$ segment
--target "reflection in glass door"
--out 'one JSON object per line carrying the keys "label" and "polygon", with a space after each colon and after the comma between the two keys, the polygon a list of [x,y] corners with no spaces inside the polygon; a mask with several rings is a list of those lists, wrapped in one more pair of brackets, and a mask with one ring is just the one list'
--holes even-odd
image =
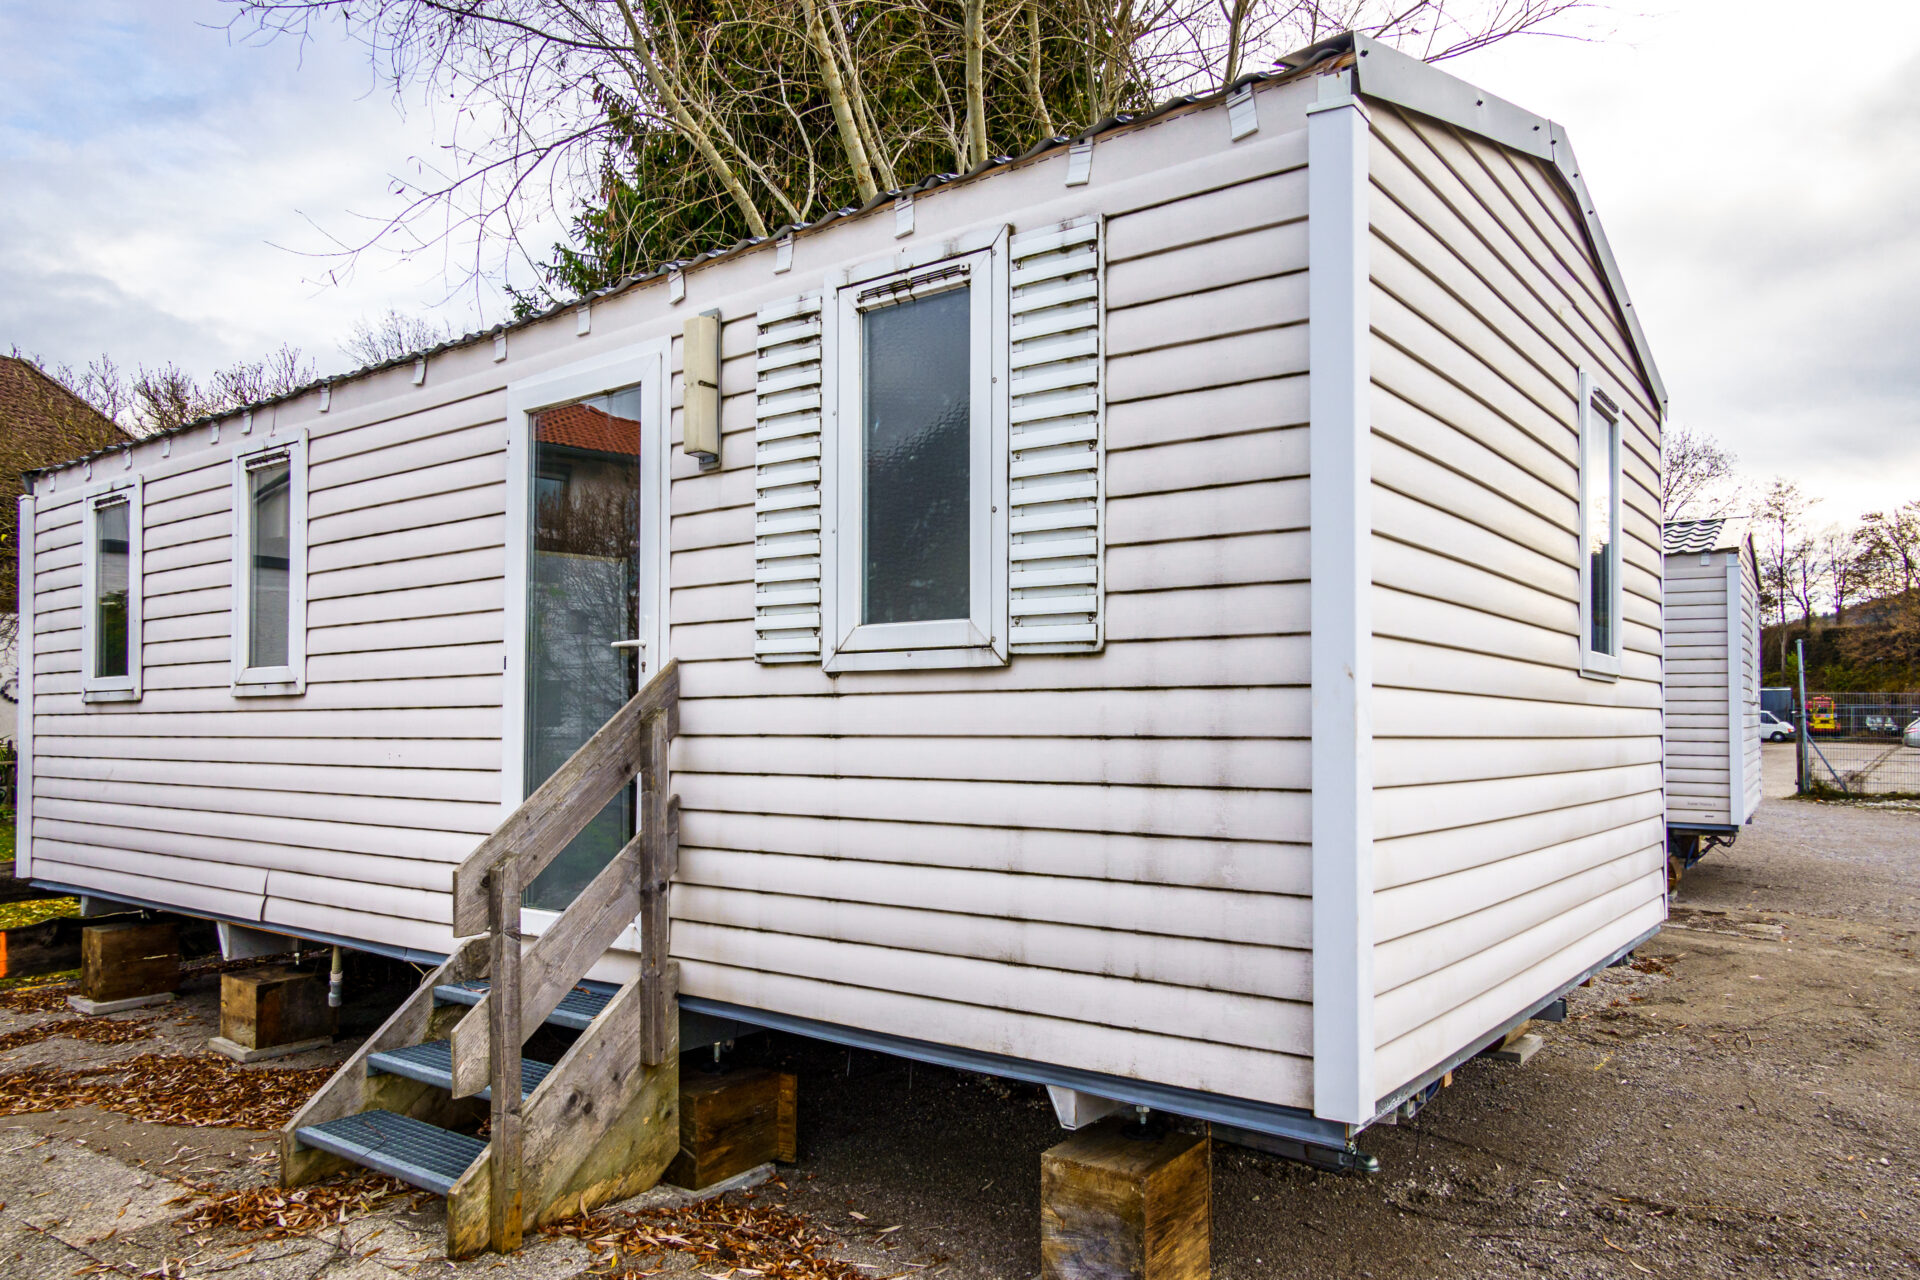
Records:
{"label": "reflection in glass door", "polygon": [[[530,795],[638,690],[639,660],[635,648],[614,646],[639,635],[639,574],[641,389],[637,387],[541,411],[533,416],[527,655],[526,789]],[[562,911],[617,853],[634,831],[636,797],[631,785],[608,805],[527,889],[526,907]]]}

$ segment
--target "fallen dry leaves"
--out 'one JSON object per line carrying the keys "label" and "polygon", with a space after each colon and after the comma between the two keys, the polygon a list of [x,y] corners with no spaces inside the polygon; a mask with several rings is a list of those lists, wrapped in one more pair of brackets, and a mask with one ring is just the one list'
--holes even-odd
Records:
{"label": "fallen dry leaves", "polygon": [[12,1013],[35,1014],[59,1012],[67,1008],[67,997],[78,992],[77,983],[60,982],[18,987],[0,992],[0,1008]]}
{"label": "fallen dry leaves", "polygon": [[145,1020],[119,1021],[82,1017],[75,1017],[40,1023],[0,1034],[0,1052],[34,1044],[58,1036],[100,1044],[122,1044],[150,1038],[152,1034]]}
{"label": "fallen dry leaves", "polygon": [[871,1280],[863,1269],[825,1255],[833,1241],[825,1230],[777,1205],[758,1205],[747,1200],[717,1199],[685,1206],[594,1215],[561,1221],[542,1228],[546,1234],[573,1236],[594,1251],[608,1269],[595,1274],[619,1277],[650,1276],[662,1268],[643,1269],[642,1263],[651,1257],[663,1265],[666,1255],[679,1254],[692,1258],[702,1272],[718,1276],[765,1277],[769,1280]]}
{"label": "fallen dry leaves", "polygon": [[265,1130],[281,1128],[331,1074],[333,1069],[246,1068],[214,1055],[184,1056],[149,1053],[108,1065],[76,1069],[34,1068],[0,1075],[0,1116],[52,1111],[91,1105],[152,1123]]}
{"label": "fallen dry leaves", "polygon": [[[402,1195],[421,1195],[394,1178],[370,1172],[331,1179],[295,1189],[270,1186],[227,1192],[201,1204],[175,1224],[190,1234],[217,1229],[253,1234],[269,1240],[326,1228],[346,1221],[349,1216],[368,1212]],[[187,1195],[175,1203],[193,1198]]]}

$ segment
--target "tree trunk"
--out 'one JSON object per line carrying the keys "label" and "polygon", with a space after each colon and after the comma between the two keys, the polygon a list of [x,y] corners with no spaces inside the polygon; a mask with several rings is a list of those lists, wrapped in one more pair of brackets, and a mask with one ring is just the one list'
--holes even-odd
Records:
{"label": "tree trunk", "polygon": [[652,55],[647,39],[628,0],[617,0],[628,29],[633,49],[654,89],[659,93],[675,122],[740,209],[753,236],[766,236],[768,229],[750,194],[734,169],[721,154],[710,133],[695,118],[669,75],[664,74]]}
{"label": "tree trunk", "polygon": [[1054,137],[1055,128],[1045,100],[1041,75],[1041,33],[1038,0],[1029,0],[1026,9],[1029,42],[1026,85],[1029,96],[1045,137]]}
{"label": "tree trunk", "polygon": [[832,107],[837,129],[853,170],[858,192],[863,203],[871,200],[879,193],[866,147],[840,67],[816,0],[804,0],[809,37],[819,61],[823,85]]}
{"label": "tree trunk", "polygon": [[1251,0],[1232,0],[1228,14],[1229,26],[1225,65],[1222,80],[1223,86],[1230,83],[1237,77],[1242,48],[1245,22]]}
{"label": "tree trunk", "polygon": [[825,0],[828,23],[847,67],[847,81],[855,112],[856,124],[864,130],[863,139],[866,152],[875,170],[876,179],[883,189],[894,190],[900,185],[881,139],[881,132],[875,119],[860,76],[859,66],[847,37],[845,24],[834,0]]}
{"label": "tree trunk", "polygon": [[964,12],[965,52],[965,89],[968,154],[965,170],[970,170],[987,159],[988,143],[984,97],[983,34],[984,14],[984,0],[966,0]]}

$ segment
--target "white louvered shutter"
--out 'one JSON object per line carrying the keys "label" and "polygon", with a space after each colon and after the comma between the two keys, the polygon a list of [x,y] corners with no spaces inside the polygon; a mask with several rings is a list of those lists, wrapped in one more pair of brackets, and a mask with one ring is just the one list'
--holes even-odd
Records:
{"label": "white louvered shutter", "polygon": [[821,654],[821,297],[810,295],[768,305],[757,317],[757,403],[755,477],[755,657],[758,662],[818,662]]}
{"label": "white louvered shutter", "polygon": [[1089,651],[1102,647],[1102,461],[1104,453],[1101,391],[1099,222],[1090,218],[1020,233],[1011,238],[1010,649],[1016,653]]}

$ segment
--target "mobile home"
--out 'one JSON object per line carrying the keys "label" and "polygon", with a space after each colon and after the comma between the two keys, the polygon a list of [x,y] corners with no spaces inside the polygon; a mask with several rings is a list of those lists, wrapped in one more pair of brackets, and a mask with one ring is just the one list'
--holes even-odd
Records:
{"label": "mobile home", "polygon": [[1740,522],[1719,518],[1665,524],[1666,718],[1665,763],[1671,877],[1694,864],[1708,847],[1730,843],[1751,820],[1762,795],[1759,570],[1752,540]]}
{"label": "mobile home", "polygon": [[[529,933],[591,896],[600,919],[626,911],[588,977],[676,997],[679,1009],[1045,1082],[1063,1099],[1144,1106],[1340,1151],[1507,1029],[1649,937],[1663,922],[1661,383],[1566,136],[1558,126],[1361,36],[1343,36],[1209,98],[1182,101],[626,283],[597,297],[35,476],[24,504],[21,864],[36,881],[276,932],[439,961],[443,1003],[506,964],[551,995],[581,977],[550,956],[504,957],[503,885],[524,885]],[[451,1035],[456,1092],[486,1083],[471,1045],[512,1031],[468,1017]],[[445,1022],[444,1007],[406,1010],[376,1051],[409,1049]],[[372,1097],[368,1065],[350,1063],[334,1121]],[[644,892],[614,898],[601,869],[631,855]],[[607,1193],[607,1179],[546,1173],[581,1204]],[[525,1031],[553,1007],[527,996]]]}

